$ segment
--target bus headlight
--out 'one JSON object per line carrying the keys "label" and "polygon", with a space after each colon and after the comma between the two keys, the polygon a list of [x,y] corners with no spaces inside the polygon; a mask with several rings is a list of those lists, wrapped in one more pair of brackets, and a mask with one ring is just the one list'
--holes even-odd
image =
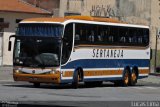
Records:
{"label": "bus headlight", "polygon": [[52,74],[57,74],[59,72],[57,70],[51,69],[53,70],[49,73]]}
{"label": "bus headlight", "polygon": [[19,73],[21,71],[17,70],[14,70],[14,73]]}
{"label": "bus headlight", "polygon": [[45,74],[55,74],[57,72],[54,70],[52,70],[47,73]]}
{"label": "bus headlight", "polygon": [[55,71],[51,71],[50,74],[55,74],[57,72]]}

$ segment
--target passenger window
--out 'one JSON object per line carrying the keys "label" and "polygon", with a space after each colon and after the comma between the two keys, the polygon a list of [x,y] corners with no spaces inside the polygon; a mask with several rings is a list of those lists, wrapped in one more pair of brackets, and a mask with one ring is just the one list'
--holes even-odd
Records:
{"label": "passenger window", "polygon": [[72,50],[73,38],[73,24],[69,24],[67,25],[66,25],[64,33],[63,41],[62,56],[62,64],[64,64],[68,61]]}

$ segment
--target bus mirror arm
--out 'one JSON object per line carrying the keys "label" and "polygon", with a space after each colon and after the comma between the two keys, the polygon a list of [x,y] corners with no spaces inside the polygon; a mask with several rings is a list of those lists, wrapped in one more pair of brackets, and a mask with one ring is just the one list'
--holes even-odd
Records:
{"label": "bus mirror arm", "polygon": [[8,46],[8,51],[11,51],[12,43],[13,42],[9,41]]}
{"label": "bus mirror arm", "polygon": [[9,38],[8,47],[8,51],[11,51],[12,43],[10,39],[13,37],[16,37],[16,35],[11,35]]}

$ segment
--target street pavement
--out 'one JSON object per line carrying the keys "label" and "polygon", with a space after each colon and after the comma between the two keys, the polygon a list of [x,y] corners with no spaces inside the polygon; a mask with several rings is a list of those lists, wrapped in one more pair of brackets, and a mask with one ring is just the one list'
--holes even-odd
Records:
{"label": "street pavement", "polygon": [[12,73],[13,69],[12,71],[13,67],[11,66],[1,66],[0,69],[0,81],[12,81],[13,79],[13,75],[12,77],[13,71]]}
{"label": "street pavement", "polygon": [[[9,104],[15,104],[14,107],[19,107],[23,106],[28,107],[32,107],[29,105],[36,105],[40,107],[49,107],[53,106],[58,107],[98,107],[96,106],[105,107],[118,107],[131,107],[159,107],[160,105],[160,76],[151,75],[147,78],[142,79],[138,81],[137,85],[132,87],[116,87],[112,84],[114,83],[107,82],[103,82],[105,83],[101,86],[97,87],[88,87],[86,86],[82,83],[80,84],[78,89],[73,89],[70,84],[68,85],[64,85],[58,86],[60,85],[46,84],[42,84],[40,88],[34,88],[32,84],[25,82],[14,82],[12,76],[12,67],[0,67],[0,104],[4,104],[3,107],[13,107]],[[150,103],[156,105],[152,106],[149,106]],[[137,104],[143,104],[138,106],[137,105]]]}

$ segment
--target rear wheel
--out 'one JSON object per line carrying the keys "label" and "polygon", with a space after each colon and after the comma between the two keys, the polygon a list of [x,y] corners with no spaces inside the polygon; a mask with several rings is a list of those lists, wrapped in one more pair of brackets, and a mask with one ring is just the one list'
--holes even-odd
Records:
{"label": "rear wheel", "polygon": [[129,85],[130,75],[129,70],[127,68],[124,73],[124,76],[122,82],[122,86],[128,86]]}
{"label": "rear wheel", "polygon": [[122,80],[120,80],[114,81],[114,86],[128,86],[129,85],[129,81],[131,76],[130,77],[130,73],[128,69],[127,68],[124,72],[124,75]]}
{"label": "rear wheel", "polygon": [[40,83],[33,83],[33,84],[35,88],[39,88],[40,87]]}
{"label": "rear wheel", "polygon": [[132,86],[135,86],[137,82],[137,77],[138,79],[136,71],[134,69],[131,74],[130,83],[128,83]]}

